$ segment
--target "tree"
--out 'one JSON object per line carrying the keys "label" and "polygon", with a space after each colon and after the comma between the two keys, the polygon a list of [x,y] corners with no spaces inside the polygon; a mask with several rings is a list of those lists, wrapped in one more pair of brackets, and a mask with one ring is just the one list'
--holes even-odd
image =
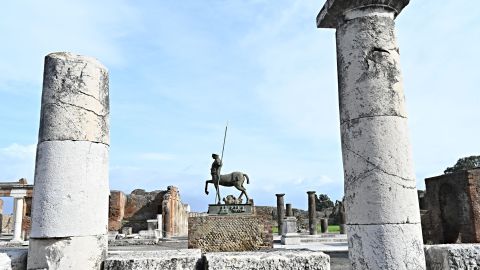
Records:
{"label": "tree", "polygon": [[470,156],[468,157],[460,158],[453,167],[447,167],[447,168],[444,172],[444,174],[452,173],[464,170],[467,170],[476,168],[480,167],[480,156]]}
{"label": "tree", "polygon": [[322,211],[327,208],[333,207],[334,205],[334,204],[328,196],[327,194],[321,194],[317,197],[316,195],[316,210],[318,211]]}

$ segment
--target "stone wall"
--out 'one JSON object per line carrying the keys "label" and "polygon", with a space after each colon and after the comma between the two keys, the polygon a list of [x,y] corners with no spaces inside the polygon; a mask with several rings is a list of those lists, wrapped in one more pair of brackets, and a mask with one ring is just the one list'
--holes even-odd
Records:
{"label": "stone wall", "polygon": [[188,233],[188,207],[182,203],[177,187],[169,186],[166,191],[158,190],[148,192],[142,189],[136,189],[130,194],[126,195],[120,191],[111,191],[109,205],[109,222],[108,226],[110,231],[119,231],[124,227],[131,227],[133,233],[137,233],[141,230],[147,230],[148,228],[146,220],[157,219],[157,215],[162,214],[162,229],[166,237],[186,236]]}
{"label": "stone wall", "polygon": [[163,231],[164,237],[183,236],[188,236],[188,215],[187,206],[182,203],[180,197],[179,193],[177,188],[173,186],[169,186],[166,192],[163,197],[162,208],[162,217]]}
{"label": "stone wall", "polygon": [[448,174],[425,179],[426,186],[425,201],[425,205],[426,211],[422,213],[422,226],[424,242],[428,244],[459,243],[479,243],[480,241],[480,176],[480,169],[471,170]]}
{"label": "stone wall", "polygon": [[124,213],[124,226],[132,227],[134,233],[135,233],[141,230],[148,230],[146,220],[151,219],[156,219],[158,214],[162,214],[162,208],[163,196],[166,191],[157,190],[148,192],[142,189],[136,189],[130,194],[126,196],[126,201]]}
{"label": "stone wall", "polygon": [[108,226],[109,231],[117,231],[121,229],[125,211],[126,197],[124,193],[120,191],[113,190],[110,194],[109,203],[109,221]]}
{"label": "stone wall", "polygon": [[188,248],[198,248],[205,252],[245,251],[260,250],[258,249],[272,248],[273,244],[273,238],[271,224],[263,216],[249,215],[231,215],[227,216],[190,217],[188,223]]}

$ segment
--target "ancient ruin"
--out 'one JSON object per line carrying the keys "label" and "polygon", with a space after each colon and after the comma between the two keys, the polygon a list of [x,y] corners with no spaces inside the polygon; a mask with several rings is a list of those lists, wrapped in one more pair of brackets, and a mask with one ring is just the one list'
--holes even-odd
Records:
{"label": "ancient ruin", "polygon": [[127,195],[120,191],[111,191],[110,197],[109,218],[109,231],[116,231],[121,232],[125,228],[131,228],[131,233],[139,233],[140,231],[149,230],[148,225],[149,219],[153,221],[161,232],[161,236],[166,238],[182,236],[187,236],[188,232],[188,218],[189,212],[188,205],[182,203],[177,186],[169,186],[167,190],[147,192],[140,189],[134,190],[131,194]]}
{"label": "ancient ruin", "polygon": [[408,0],[389,1],[375,0],[352,1],[342,0],[328,0],[317,16],[317,27],[322,28],[336,28],[337,63],[341,134],[343,161],[345,177],[345,206],[347,217],[347,232],[349,239],[349,256],[353,269],[425,269],[425,264],[415,177],[407,126],[407,119],[400,66],[400,57],[395,35],[395,19],[409,2]]}
{"label": "ancient ruin", "polygon": [[425,211],[422,216],[422,225],[424,241],[427,244],[471,243],[480,243],[480,169],[476,169],[446,174],[425,179],[426,189],[424,196]]}
{"label": "ancient ruin", "polygon": [[[0,197],[14,197],[13,225],[13,235],[12,242],[21,242],[28,239],[30,233],[31,213],[31,206],[33,189],[33,185],[29,185],[26,179],[22,178],[17,182],[4,182],[0,183]],[[2,218],[0,221],[0,226],[3,227]],[[3,200],[2,202],[2,208],[3,206]]]}
{"label": "ancient ruin", "polygon": [[108,195],[109,121],[109,105],[108,72],[102,64],[93,58],[67,53],[52,53],[45,57],[44,81],[43,88],[40,125],[38,141],[32,208],[32,227],[28,257],[28,269],[62,269],[77,268],[80,264],[86,269],[99,269],[107,253]]}

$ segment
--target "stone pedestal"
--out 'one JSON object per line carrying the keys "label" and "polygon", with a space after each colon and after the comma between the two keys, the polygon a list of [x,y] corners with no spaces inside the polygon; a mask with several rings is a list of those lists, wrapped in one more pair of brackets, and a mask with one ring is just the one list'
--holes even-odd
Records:
{"label": "stone pedestal", "polygon": [[311,235],[315,235],[316,233],[316,208],[315,195],[315,191],[309,191],[307,192],[308,196],[308,208],[309,228],[309,234]]}
{"label": "stone pedestal", "polygon": [[106,68],[94,58],[66,53],[53,53],[45,56],[45,64],[40,125],[36,161],[32,216],[32,227],[28,257],[28,269],[44,268],[55,269],[99,269],[106,255],[107,243],[108,209],[109,196],[108,177],[109,133],[109,105],[108,74]]}
{"label": "stone pedestal", "polygon": [[349,242],[349,256],[353,269],[425,269],[425,263],[415,178],[407,125],[407,118],[400,67],[399,50],[396,41],[394,19],[408,3],[408,0],[385,1],[381,0],[328,0],[317,17],[317,25],[321,28],[336,28],[336,34],[341,136],[345,183],[345,208],[347,212],[347,226]]}
{"label": "stone pedestal", "polygon": [[189,228],[188,233],[188,249],[195,248],[201,249],[203,252],[240,251],[249,251],[269,248],[273,248],[273,239],[271,225],[265,217],[253,215],[208,215],[210,216],[190,217],[188,223]]}
{"label": "stone pedestal", "polygon": [[283,221],[285,213],[284,208],[284,195],[286,194],[276,194],[277,200],[277,216],[278,230],[278,234],[281,235],[282,235],[282,231]]}
{"label": "stone pedestal", "polygon": [[301,244],[299,235],[297,231],[297,221],[296,217],[286,217],[284,220],[283,224],[281,242],[284,245],[297,245]]}

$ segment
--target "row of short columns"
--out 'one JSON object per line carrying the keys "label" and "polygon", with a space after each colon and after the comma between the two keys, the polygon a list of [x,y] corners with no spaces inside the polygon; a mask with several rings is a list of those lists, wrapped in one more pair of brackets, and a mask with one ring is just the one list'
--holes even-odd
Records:
{"label": "row of short columns", "polygon": [[[286,204],[286,211],[284,205],[284,193],[280,194],[276,194],[277,200],[277,212],[278,234],[282,236],[283,230],[283,224],[286,217],[294,217],[293,212],[291,204]],[[316,208],[316,196],[315,191],[307,191],[308,199],[308,214],[309,234],[312,235],[318,234],[316,229],[317,227]],[[328,218],[322,218],[320,223],[321,227],[321,232],[324,233],[328,232]]]}

